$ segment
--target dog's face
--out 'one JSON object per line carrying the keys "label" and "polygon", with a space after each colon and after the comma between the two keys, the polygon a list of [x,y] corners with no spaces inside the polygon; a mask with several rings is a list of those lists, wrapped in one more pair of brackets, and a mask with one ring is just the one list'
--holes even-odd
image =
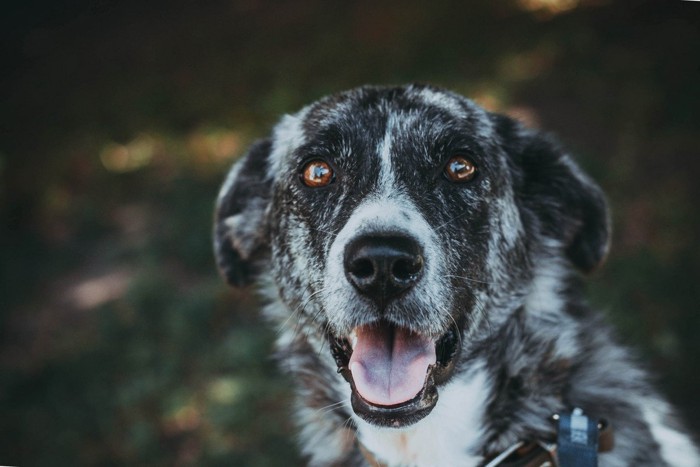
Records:
{"label": "dog's face", "polygon": [[600,263],[607,249],[608,229],[605,203],[599,190],[549,141],[504,117],[490,114],[463,97],[431,87],[410,86],[399,88],[361,88],[324,99],[279,122],[271,138],[257,143],[231,171],[220,195],[215,230],[217,262],[230,283],[240,286],[263,271],[273,278],[277,295],[292,315],[313,329],[304,330],[328,340],[321,351],[330,353],[352,390],[352,409],[367,422],[383,426],[405,426],[420,420],[434,408],[441,386],[450,380],[479,328],[507,318],[512,309],[501,305],[526,294],[529,282],[538,266],[536,258],[549,257],[568,260],[585,272]]}

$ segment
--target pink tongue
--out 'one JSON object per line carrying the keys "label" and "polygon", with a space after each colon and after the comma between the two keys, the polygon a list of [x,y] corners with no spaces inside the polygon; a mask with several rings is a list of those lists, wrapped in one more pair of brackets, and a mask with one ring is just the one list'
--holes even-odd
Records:
{"label": "pink tongue", "polygon": [[378,405],[393,405],[405,402],[415,397],[423,387],[429,365],[436,363],[435,345],[433,341],[405,329],[385,324],[374,324],[360,327],[355,330],[357,337],[349,364],[357,392],[368,402]]}

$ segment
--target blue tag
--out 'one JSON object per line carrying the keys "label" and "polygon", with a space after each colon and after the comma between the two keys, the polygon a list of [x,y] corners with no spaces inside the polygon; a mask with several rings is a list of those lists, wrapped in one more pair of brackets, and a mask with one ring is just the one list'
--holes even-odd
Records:
{"label": "blue tag", "polygon": [[582,410],[577,408],[570,414],[561,414],[559,420],[559,424],[557,448],[559,463],[560,467],[597,467],[598,447],[598,425],[596,421],[592,420],[583,414]]}

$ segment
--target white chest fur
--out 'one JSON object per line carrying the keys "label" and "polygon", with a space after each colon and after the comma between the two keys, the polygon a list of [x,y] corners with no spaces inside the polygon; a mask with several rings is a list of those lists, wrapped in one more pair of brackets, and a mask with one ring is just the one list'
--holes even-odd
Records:
{"label": "white chest fur", "polygon": [[358,429],[358,437],[365,447],[379,460],[391,466],[442,466],[449,465],[469,467],[478,465],[482,458],[472,453],[472,449],[477,443],[482,435],[482,423],[489,384],[486,373],[482,368],[456,379],[441,389],[437,405],[428,416],[416,424],[404,429],[379,428],[368,424],[355,416]]}

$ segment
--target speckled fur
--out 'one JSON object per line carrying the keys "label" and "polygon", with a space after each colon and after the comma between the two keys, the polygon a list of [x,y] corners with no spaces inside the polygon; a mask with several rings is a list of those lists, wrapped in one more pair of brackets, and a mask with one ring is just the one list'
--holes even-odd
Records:
{"label": "speckled fur", "polygon": [[[415,85],[393,88],[365,87],[331,96],[282,119],[269,138],[256,143],[233,168],[220,193],[216,212],[215,247],[218,264],[228,282],[239,287],[257,280],[267,301],[265,313],[280,329],[277,352],[282,367],[297,383],[297,415],[301,449],[311,465],[364,465],[356,437],[380,459],[393,465],[480,465],[486,456],[504,449],[517,440],[552,438],[550,415],[579,406],[592,416],[606,418],[615,426],[616,448],[600,457],[600,466],[700,466],[696,450],[627,350],[618,345],[606,324],[581,296],[581,277],[604,261],[609,241],[609,218],[603,193],[552,140],[503,116],[488,113],[463,97],[437,88]],[[436,336],[463,322],[460,360],[450,380],[439,388],[438,404],[426,418],[402,430],[369,426],[352,412],[349,386],[338,373],[325,337],[328,331],[344,336],[354,327],[377,318],[372,304],[359,297],[343,276],[340,255],[348,240],[364,232],[396,231],[415,237],[425,250],[426,274],[412,291],[390,305],[386,314],[397,324]],[[469,155],[479,167],[479,177],[465,185],[450,184],[440,175],[446,160],[456,153]],[[313,158],[324,158],[334,167],[336,181],[323,189],[309,189],[300,183],[301,164]]]}

